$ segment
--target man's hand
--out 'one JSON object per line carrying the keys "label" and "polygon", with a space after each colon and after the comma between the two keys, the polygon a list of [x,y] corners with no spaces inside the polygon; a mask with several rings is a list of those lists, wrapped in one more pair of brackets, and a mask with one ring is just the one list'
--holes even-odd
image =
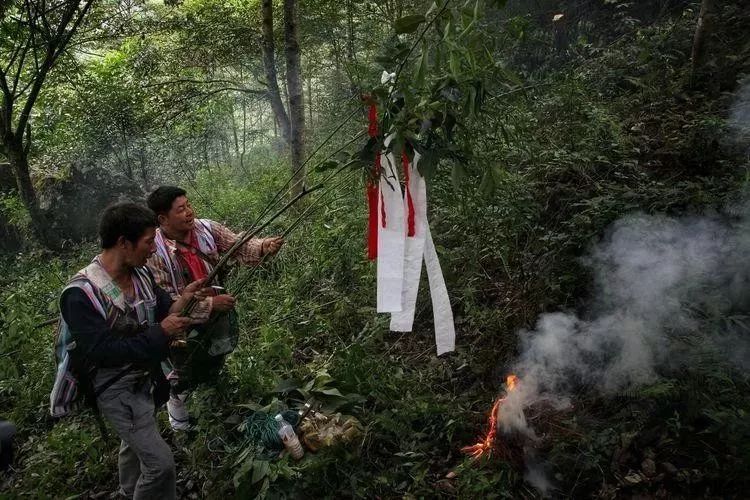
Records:
{"label": "man's hand", "polygon": [[199,301],[212,294],[211,288],[203,288],[206,279],[202,279],[192,282],[183,289],[182,293],[175,302],[174,301],[170,308],[170,313],[177,313],[182,312],[191,299],[194,298]]}
{"label": "man's hand", "polygon": [[261,246],[262,256],[272,256],[276,254],[284,243],[284,237],[280,236],[263,239]]}
{"label": "man's hand", "polygon": [[236,300],[232,295],[228,294],[223,294],[212,297],[212,309],[217,311],[224,312],[230,311],[234,307]]}
{"label": "man's hand", "polygon": [[187,317],[179,316],[178,313],[172,313],[162,320],[160,324],[166,335],[170,337],[178,335],[184,332],[185,330],[192,322],[191,318]]}
{"label": "man's hand", "polygon": [[203,287],[206,279],[201,279],[193,282],[188,285],[183,289],[182,296],[185,300],[189,300],[194,297],[197,300],[202,300],[213,293],[211,287]]}

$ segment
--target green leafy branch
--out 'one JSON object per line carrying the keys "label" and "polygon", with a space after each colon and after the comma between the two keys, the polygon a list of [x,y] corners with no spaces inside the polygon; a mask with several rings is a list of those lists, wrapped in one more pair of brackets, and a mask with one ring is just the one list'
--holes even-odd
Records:
{"label": "green leafy branch", "polygon": [[[432,177],[441,159],[450,159],[459,165],[468,161],[472,155],[462,144],[458,133],[465,121],[479,116],[487,95],[486,80],[496,67],[493,46],[488,46],[482,25],[487,9],[504,7],[504,1],[468,0],[454,6],[454,0],[446,0],[439,5],[435,1],[425,15],[413,14],[398,19],[394,24],[394,34],[374,60],[384,69],[382,84],[373,89],[370,97],[379,110],[378,136],[370,139],[359,152],[365,168],[369,169],[379,151],[391,152],[398,159],[403,150],[411,160],[415,151],[421,154],[420,172],[427,177]],[[390,137],[389,145],[385,147],[385,137]],[[416,34],[409,44],[408,36]]]}

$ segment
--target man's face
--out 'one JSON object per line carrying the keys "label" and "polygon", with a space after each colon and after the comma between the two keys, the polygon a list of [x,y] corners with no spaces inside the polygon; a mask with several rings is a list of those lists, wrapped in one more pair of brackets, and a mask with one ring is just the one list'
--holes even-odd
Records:
{"label": "man's face", "polygon": [[147,260],[156,250],[156,246],[154,241],[155,235],[155,228],[149,227],[142,235],[135,244],[127,240],[122,241],[126,264],[132,267],[140,267],[145,265]]}
{"label": "man's face", "polygon": [[167,214],[159,216],[159,224],[169,232],[184,232],[189,231],[193,228],[195,213],[186,196],[180,196],[173,201],[172,206]]}

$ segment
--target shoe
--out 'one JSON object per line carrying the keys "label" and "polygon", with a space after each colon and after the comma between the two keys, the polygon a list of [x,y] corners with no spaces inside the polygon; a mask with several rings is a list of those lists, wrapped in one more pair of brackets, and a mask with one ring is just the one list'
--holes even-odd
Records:
{"label": "shoe", "polygon": [[171,395],[167,403],[167,408],[170,424],[173,430],[179,432],[185,432],[191,429],[190,419],[186,403],[188,392],[175,395]]}

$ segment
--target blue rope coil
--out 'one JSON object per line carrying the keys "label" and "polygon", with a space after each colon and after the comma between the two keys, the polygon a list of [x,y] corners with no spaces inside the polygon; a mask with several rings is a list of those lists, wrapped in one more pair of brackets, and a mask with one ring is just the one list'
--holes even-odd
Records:
{"label": "blue rope coil", "polygon": [[[283,443],[278,434],[279,426],[273,415],[260,411],[254,411],[246,418],[245,432],[246,436],[252,441],[261,445],[266,449],[270,451],[280,451],[284,448]],[[294,427],[298,425],[299,417],[296,411],[290,410],[281,411],[284,420]]]}

